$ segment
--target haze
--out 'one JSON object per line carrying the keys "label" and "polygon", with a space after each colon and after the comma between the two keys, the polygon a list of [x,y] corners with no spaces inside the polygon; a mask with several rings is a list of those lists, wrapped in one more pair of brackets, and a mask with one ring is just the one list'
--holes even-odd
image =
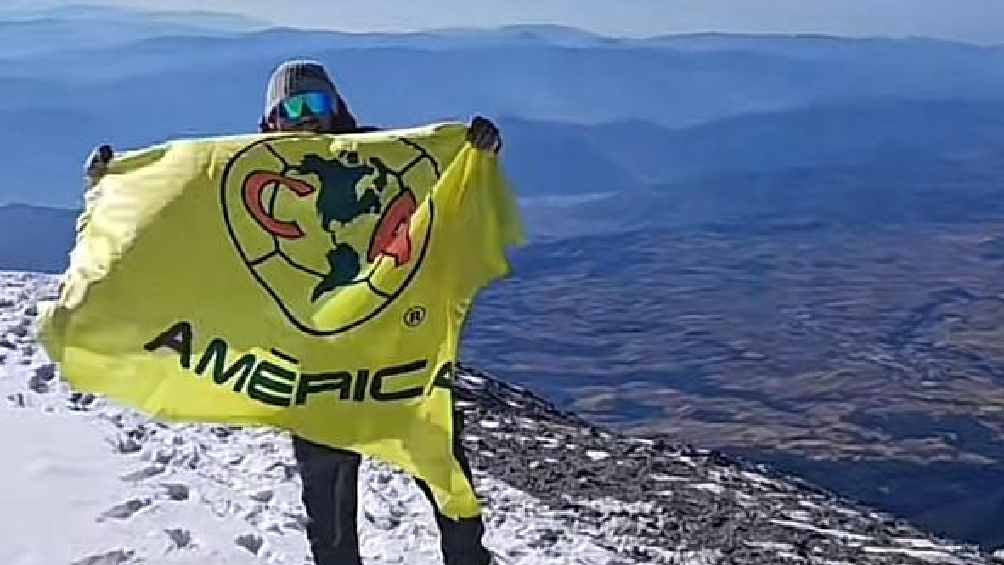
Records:
{"label": "haze", "polygon": [[[353,31],[411,31],[422,29],[457,27],[487,27],[523,23],[551,23],[572,26],[608,35],[639,36],[710,31],[756,33],[816,33],[846,36],[923,36],[986,44],[1004,43],[1004,3],[996,0],[765,0],[632,0],[621,2],[602,2],[594,0],[512,0],[502,3],[472,3],[461,0],[437,0],[419,3],[408,0],[372,0],[363,4],[314,0],[278,3],[273,0],[92,0],[92,3],[162,10],[207,10],[237,13],[280,25]],[[29,9],[78,3],[56,0],[13,0],[7,7]]]}

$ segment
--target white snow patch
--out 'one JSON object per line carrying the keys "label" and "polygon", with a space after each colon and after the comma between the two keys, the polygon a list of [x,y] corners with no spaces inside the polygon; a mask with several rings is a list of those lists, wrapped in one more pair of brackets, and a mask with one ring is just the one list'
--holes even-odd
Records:
{"label": "white snow patch", "polygon": [[896,554],[911,557],[932,563],[951,565],[965,565],[966,562],[948,553],[937,551],[902,548],[886,547],[864,547],[863,550],[868,553],[883,554]]}
{"label": "white snow patch", "polygon": [[[68,411],[67,386],[55,378],[45,394],[27,390],[27,382],[49,361],[34,343],[27,316],[31,296],[52,296],[57,278],[0,273],[0,294],[11,298],[0,304],[0,316],[15,347],[0,364],[0,398],[21,398],[24,402],[0,402],[0,445],[5,463],[0,470],[0,505],[4,510],[0,564],[48,565],[78,562],[212,565],[244,565],[250,563],[301,565],[309,561],[299,483],[288,435],[270,429],[161,424],[98,398],[87,412]],[[636,563],[607,549],[585,525],[551,509],[533,497],[474,469],[476,490],[485,502],[486,544],[508,565],[534,565]],[[366,565],[441,565],[442,559],[432,509],[410,476],[366,459],[360,471],[359,541]],[[481,424],[490,430],[500,425],[489,419]],[[468,382],[483,383],[482,378],[468,378]]]}
{"label": "white snow patch", "polygon": [[696,468],[697,466],[696,462],[692,458],[687,456],[682,455],[677,457],[678,461],[691,467]]}
{"label": "white snow patch", "polygon": [[935,543],[934,541],[928,539],[918,538],[894,538],[893,540],[895,543],[911,547],[911,548],[920,549],[946,550],[951,551],[960,551],[965,549],[965,547],[960,545],[948,545]]}
{"label": "white snow patch", "polygon": [[789,552],[795,550],[791,544],[775,542],[766,542],[748,541],[744,544],[749,547],[773,551],[782,551]]}
{"label": "white snow patch", "polygon": [[718,484],[710,483],[703,483],[699,484],[695,484],[687,485],[693,488],[699,490],[705,491],[717,495],[722,495],[725,491],[724,487]]}
{"label": "white snow patch", "polygon": [[811,531],[819,534],[843,539],[853,541],[865,542],[873,539],[872,537],[834,529],[821,528],[806,523],[788,520],[771,519],[771,523],[788,528],[806,531]]}
{"label": "white snow patch", "polygon": [[661,473],[653,473],[649,475],[654,481],[661,482],[689,482],[693,480],[691,477],[669,475]]}

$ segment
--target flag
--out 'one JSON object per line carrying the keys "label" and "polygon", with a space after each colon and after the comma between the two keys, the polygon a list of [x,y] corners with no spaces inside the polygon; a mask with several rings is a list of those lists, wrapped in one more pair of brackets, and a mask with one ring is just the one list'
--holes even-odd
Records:
{"label": "flag", "polygon": [[59,298],[43,313],[40,330],[41,341],[68,381],[79,391],[103,394],[162,420],[276,426],[318,443],[355,451],[396,465],[429,483],[442,512],[454,518],[476,516],[480,510],[472,488],[452,454],[451,383],[462,329],[476,291],[510,271],[504,251],[523,240],[517,207],[495,157],[468,145],[462,124],[438,124],[416,129],[341,135],[291,133],[177,141],[116,157],[99,183],[89,191]]}

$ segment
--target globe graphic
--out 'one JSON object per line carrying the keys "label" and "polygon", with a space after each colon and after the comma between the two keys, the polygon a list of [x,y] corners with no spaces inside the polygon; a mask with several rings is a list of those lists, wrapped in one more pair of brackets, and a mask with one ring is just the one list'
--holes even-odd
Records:
{"label": "globe graphic", "polygon": [[258,141],[241,150],[227,165],[221,185],[221,201],[227,228],[238,253],[252,275],[294,326],[309,334],[332,335],[358,327],[379,314],[408,286],[420,267],[429,241],[434,213],[429,193],[441,174],[439,164],[429,151],[413,141],[403,140],[377,144],[340,143],[339,136],[289,136]]}

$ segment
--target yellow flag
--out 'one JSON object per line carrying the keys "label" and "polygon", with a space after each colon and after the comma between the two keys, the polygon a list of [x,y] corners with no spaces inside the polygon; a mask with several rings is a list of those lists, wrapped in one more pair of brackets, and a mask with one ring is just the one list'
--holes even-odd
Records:
{"label": "yellow flag", "polygon": [[523,239],[515,201],[494,157],[469,147],[461,124],[440,124],[417,129],[346,135],[282,134],[179,141],[115,158],[107,175],[90,191],[58,302],[45,312],[40,330],[47,351],[76,389],[102,394],[167,420],[278,426],[315,442],[356,451],[397,465],[429,483],[444,514],[456,518],[478,515],[478,501],[452,453],[451,380],[457,356],[460,334],[475,292],[509,272],[504,250]]}

